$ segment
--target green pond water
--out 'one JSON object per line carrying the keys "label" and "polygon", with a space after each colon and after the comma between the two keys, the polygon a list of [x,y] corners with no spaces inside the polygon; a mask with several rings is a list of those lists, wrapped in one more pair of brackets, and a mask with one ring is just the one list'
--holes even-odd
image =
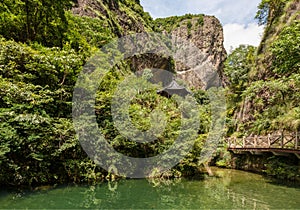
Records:
{"label": "green pond water", "polygon": [[168,180],[162,181],[158,179],[150,180],[143,179],[137,180],[123,180],[116,182],[103,183],[95,186],[61,186],[45,191],[23,192],[14,192],[0,189],[0,209],[16,208],[29,209],[53,209],[57,208],[62,209],[103,208],[132,209],[136,208],[141,209],[198,209],[202,208],[207,209],[238,209],[242,208],[253,209],[300,209],[300,188],[292,184],[281,184],[275,183],[259,175],[241,171],[221,169],[214,168],[214,173],[219,177],[208,177],[203,180],[190,180],[186,179]]}

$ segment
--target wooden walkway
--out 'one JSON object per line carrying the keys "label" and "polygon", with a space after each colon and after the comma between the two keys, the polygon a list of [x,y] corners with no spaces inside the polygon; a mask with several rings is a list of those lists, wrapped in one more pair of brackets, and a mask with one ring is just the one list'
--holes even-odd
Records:
{"label": "wooden walkway", "polygon": [[300,137],[298,132],[293,133],[280,133],[282,134],[275,133],[264,136],[253,135],[251,136],[240,138],[233,137],[227,138],[228,150],[237,153],[250,152],[256,154],[260,154],[264,152],[271,152],[276,155],[280,155],[295,154],[300,159],[300,143],[299,139]]}

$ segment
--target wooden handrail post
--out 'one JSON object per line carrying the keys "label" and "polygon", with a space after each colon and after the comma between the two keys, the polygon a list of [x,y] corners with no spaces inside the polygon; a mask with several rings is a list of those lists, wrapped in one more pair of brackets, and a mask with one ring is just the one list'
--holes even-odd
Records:
{"label": "wooden handrail post", "polygon": [[236,137],[234,137],[234,148],[236,148]]}
{"label": "wooden handrail post", "polygon": [[281,148],[285,147],[284,146],[284,140],[283,131],[281,134]]}
{"label": "wooden handrail post", "polygon": [[254,146],[256,149],[257,145],[257,140],[258,136],[256,135],[255,134],[254,142]]}
{"label": "wooden handrail post", "polygon": [[298,149],[298,131],[296,131],[295,144],[295,149]]}
{"label": "wooden handrail post", "polygon": [[246,145],[245,142],[245,136],[243,136],[243,147],[244,149]]}
{"label": "wooden handrail post", "polygon": [[267,138],[268,142],[268,148],[272,147],[271,146],[270,134],[268,134],[268,140]]}

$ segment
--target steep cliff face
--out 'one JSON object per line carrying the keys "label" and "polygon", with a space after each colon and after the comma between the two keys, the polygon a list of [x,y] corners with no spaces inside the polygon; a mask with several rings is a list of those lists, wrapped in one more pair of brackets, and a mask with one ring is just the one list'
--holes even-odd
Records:
{"label": "steep cliff face", "polygon": [[271,50],[272,44],[278,37],[285,27],[286,27],[298,20],[300,20],[300,0],[293,0],[287,2],[284,8],[278,16],[269,17],[269,21],[266,26],[264,34],[262,40],[258,48],[257,71],[258,69],[257,79],[265,79],[274,75],[271,70],[272,68],[272,64],[275,59],[272,54]]}
{"label": "steep cliff face", "polygon": [[[145,32],[156,32],[176,36],[193,43],[203,54],[203,59],[199,59],[196,64],[191,64],[194,66],[201,66],[201,68],[189,68],[178,62],[174,62],[172,58],[167,58],[152,54],[138,56],[134,56],[130,61],[130,65],[133,71],[139,71],[145,68],[155,68],[164,69],[170,71],[176,71],[177,77],[183,80],[192,87],[205,89],[211,86],[219,86],[226,83],[223,74],[223,63],[226,57],[226,52],[223,46],[223,31],[219,20],[212,16],[198,15],[187,15],[179,17],[161,18],[153,21],[149,14],[144,12],[138,1],[130,0],[119,0],[121,1],[107,0],[103,1],[99,0],[92,1],[86,0],[78,0],[77,5],[73,10],[73,13],[83,16],[88,16],[107,20],[109,26],[116,35],[120,37],[134,32],[138,33]],[[210,75],[217,73],[213,78],[204,78],[208,71]]]}
{"label": "steep cliff face", "polygon": [[[223,42],[224,40],[222,27],[218,19],[212,16],[198,15],[187,15],[179,17],[173,17],[155,20],[156,30],[166,34],[170,34],[176,37],[179,37],[192,43],[198,48],[203,55],[202,59],[197,60],[195,64],[189,64],[192,66],[201,66],[200,68],[194,67],[190,68],[179,62],[175,62],[175,70],[177,73],[177,77],[187,82],[190,86],[198,88],[206,89],[212,86],[216,86],[225,85],[225,79],[223,75],[223,63],[226,58],[226,52],[223,46]],[[212,75],[214,72],[218,73],[211,79],[205,78],[206,75]]]}
{"label": "steep cliff face", "polygon": [[262,134],[276,132],[294,132],[300,129],[300,117],[299,113],[300,109],[299,105],[300,77],[299,78],[300,70],[300,4],[300,0],[291,0],[285,1],[283,9],[278,16],[268,18],[269,22],[266,25],[264,35],[261,43],[258,49],[256,62],[249,75],[249,79],[247,87],[241,94],[243,99],[240,104],[237,104],[237,109],[235,117],[237,129],[246,135],[251,133],[258,134]]}
{"label": "steep cliff face", "polygon": [[117,1],[113,0],[77,0],[75,7],[71,10],[74,14],[82,16],[87,16],[95,18],[99,18],[105,20],[109,23],[109,27],[113,28],[113,32],[118,36],[121,36],[127,34],[132,31],[139,33],[147,31],[151,31],[150,26],[152,19],[148,13],[144,12],[142,7],[139,3],[139,1],[131,0],[121,0]]}

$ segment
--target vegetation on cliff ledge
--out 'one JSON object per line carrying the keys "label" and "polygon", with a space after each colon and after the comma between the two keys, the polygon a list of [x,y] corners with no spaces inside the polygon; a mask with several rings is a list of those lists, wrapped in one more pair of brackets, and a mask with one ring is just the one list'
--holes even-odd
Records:
{"label": "vegetation on cliff ledge", "polygon": [[[74,5],[72,1],[65,0],[54,2],[48,5],[44,1],[36,0],[23,1],[19,0],[13,2],[9,1],[0,3],[0,116],[0,185],[7,185],[16,186],[23,185],[32,186],[45,184],[73,182],[93,182],[103,180],[109,173],[98,166],[88,157],[81,147],[75,134],[72,121],[72,95],[77,78],[88,58],[99,48],[105,45],[112,39],[126,33],[130,33],[141,30],[151,30],[148,24],[151,19],[136,1],[127,0],[118,2],[110,1],[97,2],[103,9],[107,16],[91,9],[89,13],[98,16],[93,18],[85,14],[75,15],[69,10]],[[132,72],[130,61],[124,61],[109,72],[102,81],[101,87],[96,96],[96,113],[100,128],[110,144],[118,151],[133,157],[141,157],[154,156],[169,148],[177,137],[181,115],[178,106],[174,100],[160,96],[156,92],[159,86],[140,93],[131,103],[129,110],[132,121],[141,130],[148,130],[150,123],[150,115],[153,109],[158,108],[165,112],[168,123],[164,132],[155,143],[142,144],[130,141],[122,136],[113,125],[110,107],[111,100],[117,85],[128,75]],[[178,164],[168,176],[192,175],[198,172],[198,156],[207,133],[210,120],[209,106],[205,101],[206,96],[204,92],[199,91],[197,95],[202,106],[199,112],[203,123],[193,150],[185,159]],[[143,19],[144,26],[139,27],[139,19]]]}
{"label": "vegetation on cliff ledge", "polygon": [[[72,122],[72,96],[76,80],[84,65],[92,54],[113,39],[127,34],[139,32],[170,32],[178,27],[186,27],[189,33],[195,28],[204,26],[204,15],[190,15],[152,20],[148,13],[144,12],[138,0],[112,0],[94,1],[92,5],[87,5],[74,9],[76,1],[66,0],[53,1],[51,4],[41,0],[5,0],[0,3],[0,185],[9,185],[14,186],[23,185],[32,186],[52,183],[81,182],[93,182],[103,180],[109,173],[90,160],[79,144]],[[242,46],[233,51],[225,63],[225,73],[230,82],[227,93],[228,105],[228,135],[247,135],[251,133],[262,134],[283,129],[292,132],[300,129],[300,73],[299,69],[300,33],[299,11],[287,18],[281,9],[292,7],[295,1],[275,0],[263,0],[259,8],[258,16],[260,23],[267,24],[263,41],[260,47]],[[113,124],[110,107],[111,100],[118,84],[133,71],[132,63],[129,59],[113,67],[105,77],[96,95],[96,106],[95,111],[100,128],[109,142],[118,151],[133,157],[147,157],[154,156],[168,149],[178,135],[181,115],[174,97],[169,99],[155,93],[160,86],[153,87],[146,91],[141,91],[130,104],[129,111],[132,122],[141,130],[149,129],[152,111],[156,108],[163,110],[168,123],[162,135],[158,137],[156,144],[148,143],[143,144],[130,141],[120,134]],[[199,112],[201,123],[193,150],[176,166],[166,176],[194,175],[199,172],[199,156],[208,133],[211,121],[209,100],[205,91],[197,90],[194,95],[200,105]],[[268,170],[284,178],[283,169],[276,171]],[[271,166],[283,165],[272,159]],[[148,79],[149,73],[141,75]],[[92,8],[95,4],[98,9]]]}
{"label": "vegetation on cliff ledge", "polygon": [[[245,137],[252,135],[265,135],[275,133],[288,133],[293,135],[300,130],[300,54],[300,23],[299,1],[273,0],[263,0],[259,6],[259,10],[257,16],[260,23],[265,24],[265,32],[261,44],[257,49],[251,46],[241,46],[233,51],[228,57],[225,63],[225,73],[231,83],[228,87],[227,100],[228,98],[228,136]],[[279,178],[290,179],[299,179],[300,170],[299,161],[283,161],[283,158],[273,157],[266,161],[266,173]]]}

